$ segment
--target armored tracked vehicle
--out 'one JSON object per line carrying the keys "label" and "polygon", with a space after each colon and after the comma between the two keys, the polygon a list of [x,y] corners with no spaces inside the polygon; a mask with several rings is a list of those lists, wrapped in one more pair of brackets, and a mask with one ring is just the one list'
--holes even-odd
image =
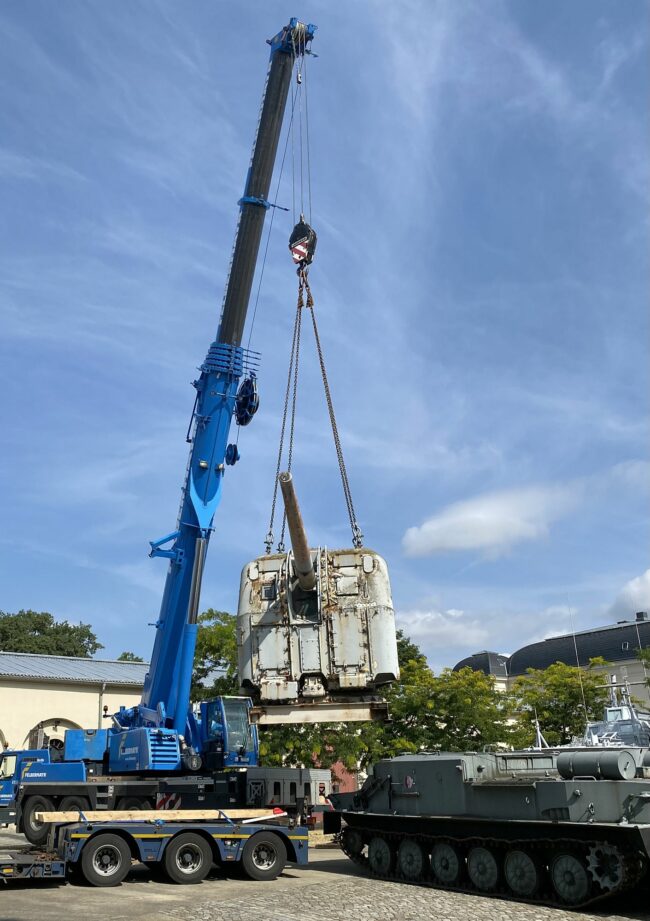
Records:
{"label": "armored tracked vehicle", "polygon": [[545,904],[580,907],[629,890],[648,880],[650,863],[650,779],[646,779],[649,750],[616,748],[558,752],[448,753],[406,755],[378,762],[359,792],[330,795],[334,811],[325,814],[324,832],[339,833],[341,847],[349,858],[377,877]]}

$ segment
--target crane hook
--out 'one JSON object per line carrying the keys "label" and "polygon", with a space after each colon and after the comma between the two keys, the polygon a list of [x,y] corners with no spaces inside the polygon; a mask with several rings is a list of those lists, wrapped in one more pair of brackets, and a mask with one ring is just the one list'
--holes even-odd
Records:
{"label": "crane hook", "polygon": [[304,219],[304,215],[301,214],[299,222],[295,226],[289,240],[289,248],[295,264],[300,268],[304,268],[312,263],[314,257],[317,240],[317,236],[315,232]]}

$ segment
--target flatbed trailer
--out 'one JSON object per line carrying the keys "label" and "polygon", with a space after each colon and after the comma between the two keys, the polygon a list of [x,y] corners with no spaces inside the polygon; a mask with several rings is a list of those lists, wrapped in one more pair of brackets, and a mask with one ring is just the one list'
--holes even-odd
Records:
{"label": "flatbed trailer", "polygon": [[179,807],[198,811],[221,809],[229,812],[234,808],[264,808],[269,812],[276,806],[299,818],[307,814],[331,792],[331,774],[329,770],[320,769],[251,767],[244,770],[226,770],[204,775],[152,777],[98,775],[77,781],[21,781],[18,786],[16,799],[0,809],[0,823],[15,824],[18,831],[24,833],[31,844],[42,848],[47,839],[49,827],[35,818],[38,813],[73,809],[92,810],[166,810]]}
{"label": "flatbed trailer", "polygon": [[72,878],[85,880],[88,884],[99,887],[118,886],[136,863],[149,865],[159,874],[178,884],[200,883],[214,866],[223,868],[238,863],[249,878],[262,881],[276,879],[287,862],[306,866],[308,858],[308,829],[287,819],[283,825],[276,816],[245,818],[229,816],[224,813],[212,818],[197,818],[195,813],[170,813],[169,817],[153,813],[123,813],[120,818],[97,819],[92,814],[67,822],[52,825],[46,848],[0,852],[0,877],[6,880],[58,879],[63,882]]}
{"label": "flatbed trailer", "polygon": [[57,879],[61,881],[65,881],[67,870],[66,861],[55,855],[33,849],[0,851],[0,877],[6,881],[11,880],[40,879]]}

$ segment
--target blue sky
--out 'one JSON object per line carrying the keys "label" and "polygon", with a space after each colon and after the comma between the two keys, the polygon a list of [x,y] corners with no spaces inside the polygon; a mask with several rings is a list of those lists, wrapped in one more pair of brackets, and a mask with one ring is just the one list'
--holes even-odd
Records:
{"label": "blue sky", "polygon": [[[398,621],[440,669],[481,648],[510,652],[528,640],[617,620],[650,605],[648,486],[648,20],[645,2],[462,0],[324,3],[292,8],[276,2],[33,1],[0,8],[0,193],[0,307],[3,392],[1,610],[29,607],[92,624],[110,657],[127,648],[148,657],[165,574],[163,561],[147,559],[148,541],[173,530],[186,459],[184,438],[194,395],[189,384],[214,334],[267,62],[266,40],[294,14],[320,26],[308,68],[313,217],[320,244],[311,277],[352,488],[366,542],[389,560]],[[281,211],[276,216],[252,343],[262,353],[261,412],[240,438],[241,462],[228,472],[207,566],[201,605],[235,610],[241,566],[264,550],[296,286],[286,245],[293,221]],[[312,543],[342,546],[350,539],[314,356],[306,351],[294,471]],[[291,204],[291,170],[285,170],[278,200]]]}

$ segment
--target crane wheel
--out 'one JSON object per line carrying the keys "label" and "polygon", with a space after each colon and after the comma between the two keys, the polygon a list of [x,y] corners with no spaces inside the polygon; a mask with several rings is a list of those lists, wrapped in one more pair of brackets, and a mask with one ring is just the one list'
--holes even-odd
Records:
{"label": "crane wheel", "polygon": [[90,806],[89,802],[86,798],[79,796],[71,796],[63,798],[58,807],[57,811],[63,812],[70,811],[80,811],[84,812],[89,810]]}
{"label": "crane wheel", "polygon": [[38,794],[27,798],[22,808],[22,829],[25,836],[30,843],[34,845],[41,845],[45,843],[47,839],[50,825],[41,821],[36,819],[35,814],[38,812],[50,812],[54,811],[54,806],[52,801],[49,797]]}
{"label": "crane wheel", "polygon": [[152,809],[153,807],[148,800],[143,800],[136,797],[123,797],[117,800],[115,807],[116,811],[136,811]]}
{"label": "crane wheel", "polygon": [[83,879],[90,885],[96,887],[109,887],[119,885],[127,875],[131,867],[131,851],[126,841],[118,835],[107,833],[99,833],[89,840],[82,849],[79,864]]}
{"label": "crane wheel", "polygon": [[246,875],[253,880],[266,881],[276,879],[280,874],[286,865],[287,855],[286,846],[279,836],[270,832],[259,832],[248,839],[244,847],[241,860],[242,867]]}
{"label": "crane wheel", "polygon": [[208,875],[213,863],[213,855],[209,843],[200,835],[193,833],[181,833],[170,842],[165,849],[162,862],[164,871],[168,878],[177,884],[192,884],[199,883]]}

